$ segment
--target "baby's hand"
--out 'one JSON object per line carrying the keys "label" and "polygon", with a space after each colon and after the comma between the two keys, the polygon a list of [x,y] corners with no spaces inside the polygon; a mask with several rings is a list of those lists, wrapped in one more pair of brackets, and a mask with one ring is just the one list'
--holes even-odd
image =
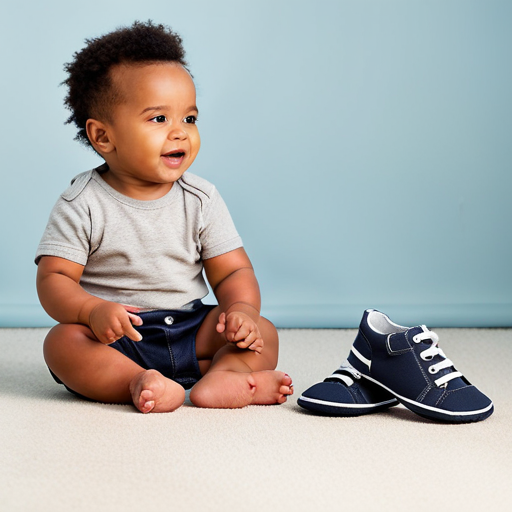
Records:
{"label": "baby's hand", "polygon": [[104,301],[100,303],[92,309],[89,318],[89,326],[101,343],[110,344],[125,336],[135,341],[142,341],[142,336],[134,329],[133,325],[141,326],[143,322],[140,317],[129,312],[121,305],[113,302]]}
{"label": "baby's hand", "polygon": [[248,315],[242,312],[231,311],[228,315],[221,313],[216,328],[217,332],[224,333],[227,342],[234,343],[239,348],[252,350],[258,353],[262,352],[264,343],[257,325]]}

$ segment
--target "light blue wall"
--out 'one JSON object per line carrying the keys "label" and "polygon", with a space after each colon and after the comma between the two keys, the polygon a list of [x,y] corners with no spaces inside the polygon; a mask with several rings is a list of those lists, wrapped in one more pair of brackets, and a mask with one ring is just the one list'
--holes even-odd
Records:
{"label": "light blue wall", "polygon": [[290,0],[256,1],[90,0],[81,4],[65,0],[2,2],[0,21],[1,78],[0,82],[2,163],[0,195],[0,326],[36,326],[53,324],[37,303],[33,257],[53,202],[74,175],[100,163],[99,158],[73,141],[74,129],[64,125],[62,67],[83,44],[84,38],[97,36],[136,19],[164,22],[182,34],[197,86],[203,147],[192,171],[216,183],[227,202],[255,266],[262,289],[265,313],[281,327],[355,327],[364,308],[375,307],[389,313],[399,324],[426,323],[436,326],[512,326],[512,141],[512,2],[491,0],[389,1],[310,1]]}

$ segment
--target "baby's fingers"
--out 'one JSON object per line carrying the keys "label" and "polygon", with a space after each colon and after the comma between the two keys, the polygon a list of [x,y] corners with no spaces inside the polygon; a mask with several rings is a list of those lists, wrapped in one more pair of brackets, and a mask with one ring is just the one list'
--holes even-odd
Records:
{"label": "baby's fingers", "polygon": [[114,327],[110,327],[106,329],[103,335],[97,335],[101,342],[107,344],[111,344],[115,342],[124,336],[124,331],[121,324],[119,324]]}
{"label": "baby's fingers", "polygon": [[[262,353],[264,344],[263,340],[259,337],[257,340],[245,348],[248,350],[250,350],[260,354]],[[237,346],[239,346],[238,343]]]}
{"label": "baby's fingers", "polygon": [[[142,335],[137,331],[133,328],[132,322],[136,325],[142,325],[142,319],[141,319],[135,315],[128,313],[128,317],[121,322],[121,325],[123,329],[123,334],[129,338],[134,341],[142,341]],[[138,318],[139,322],[135,323],[137,318]],[[129,321],[133,318],[131,317],[135,318],[131,321]]]}
{"label": "baby's fingers", "polygon": [[263,348],[264,343],[263,340],[257,331],[252,331],[245,339],[238,342],[236,344],[238,348],[252,350],[256,352],[261,353]]}
{"label": "baby's fingers", "polygon": [[226,336],[228,341],[235,343],[246,340],[254,331],[249,324],[245,323],[239,319],[230,319],[226,327]]}
{"label": "baby's fingers", "polygon": [[140,326],[143,325],[143,321],[140,316],[137,315],[130,312],[128,312],[128,316],[130,320],[132,325]]}
{"label": "baby's fingers", "polygon": [[226,327],[226,315],[224,312],[219,315],[219,317],[218,322],[216,326],[216,328],[217,332],[221,333],[225,331]]}

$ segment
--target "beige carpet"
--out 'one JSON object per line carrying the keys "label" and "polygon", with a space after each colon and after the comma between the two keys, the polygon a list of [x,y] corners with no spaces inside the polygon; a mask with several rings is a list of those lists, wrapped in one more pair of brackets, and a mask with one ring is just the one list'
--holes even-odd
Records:
{"label": "beige carpet", "polygon": [[53,382],[45,367],[40,348],[47,329],[1,329],[0,340],[0,511],[168,511],[315,511],[332,510],[377,511],[512,510],[512,400],[510,396],[512,367],[512,329],[438,329],[441,347],[467,377],[494,400],[496,413],[483,423],[464,425],[443,425],[424,420],[401,407],[375,415],[350,419],[318,417],[302,412],[294,400],[301,391],[330,374],[347,355],[355,330],[281,330],[281,355],[279,368],[293,376],[297,395],[283,406],[254,406],[239,410],[200,410],[188,404],[173,414],[143,416],[130,407],[82,402]]}

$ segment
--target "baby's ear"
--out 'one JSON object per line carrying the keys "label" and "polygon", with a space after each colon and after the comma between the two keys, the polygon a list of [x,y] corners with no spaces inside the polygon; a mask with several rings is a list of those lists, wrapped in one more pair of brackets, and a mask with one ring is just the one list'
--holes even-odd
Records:
{"label": "baby's ear", "polygon": [[88,137],[95,150],[102,155],[107,154],[111,152],[116,148],[110,139],[108,129],[106,125],[102,122],[95,119],[88,119],[86,123],[86,129]]}

